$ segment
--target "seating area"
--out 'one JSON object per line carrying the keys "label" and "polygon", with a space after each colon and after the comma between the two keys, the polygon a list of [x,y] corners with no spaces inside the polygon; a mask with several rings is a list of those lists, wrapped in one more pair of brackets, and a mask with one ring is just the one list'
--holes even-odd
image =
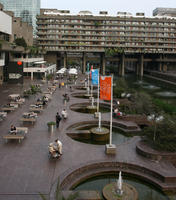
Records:
{"label": "seating area", "polygon": [[22,140],[26,137],[25,136],[28,132],[28,128],[26,127],[16,127],[16,132],[14,133],[10,133],[10,132],[2,137],[4,138],[2,139],[5,139],[7,143],[8,140],[18,140],[20,144],[21,140]]}
{"label": "seating area", "polygon": [[[41,96],[37,98],[35,102],[29,106],[29,111],[23,113],[20,119],[18,120],[25,126],[29,126],[27,125],[31,124],[33,125],[37,120],[38,114],[36,113],[41,113],[44,109],[48,103],[52,98],[52,94],[53,94],[57,87],[57,83],[53,81],[50,85],[47,86],[47,91],[45,88],[45,92],[43,92]],[[1,108],[0,117],[0,121],[1,121],[8,117],[7,112],[14,111],[25,103],[25,98],[21,98],[20,94],[10,94],[8,97],[9,103]],[[5,135],[3,135],[3,139],[7,142],[9,140],[18,140],[19,142],[20,143],[25,137],[28,132],[28,127],[19,126],[18,128],[17,126],[15,132],[10,131]]]}

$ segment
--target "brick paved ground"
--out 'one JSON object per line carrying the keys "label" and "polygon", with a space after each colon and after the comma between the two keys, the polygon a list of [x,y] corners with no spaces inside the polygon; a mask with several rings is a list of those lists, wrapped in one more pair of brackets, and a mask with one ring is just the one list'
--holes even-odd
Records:
{"label": "brick paved ground", "polygon": [[[20,144],[14,141],[6,143],[3,141],[2,136],[8,132],[11,124],[18,125],[22,124],[19,120],[23,112],[28,111],[29,105],[35,102],[37,96],[28,98],[24,105],[23,105],[15,111],[9,114],[6,120],[0,123],[0,200],[36,200],[40,199],[38,193],[49,194],[53,185],[59,176],[69,169],[88,162],[101,160],[108,161],[117,161],[137,164],[148,167],[150,169],[155,169],[160,173],[166,174],[169,176],[176,175],[176,169],[169,163],[162,161],[158,163],[150,161],[146,158],[141,157],[140,155],[136,154],[135,145],[139,138],[137,137],[131,139],[128,143],[122,144],[117,147],[117,153],[115,157],[106,155],[104,150],[105,146],[86,144],[75,141],[66,135],[66,128],[70,125],[77,122],[82,121],[94,120],[93,115],[79,113],[69,110],[69,105],[76,103],[87,101],[86,99],[81,99],[75,98],[70,95],[70,100],[66,107],[68,111],[68,118],[65,122],[61,121],[59,129],[52,134],[48,132],[47,123],[49,121],[55,120],[55,115],[58,110],[60,113],[64,106],[63,104],[62,95],[66,90],[57,88],[56,92],[53,95],[53,99],[39,116],[38,115],[37,121],[34,126],[29,126],[29,131],[26,138]],[[57,137],[63,142],[63,156],[58,160],[49,160],[47,145]],[[23,87],[16,85],[6,85],[0,86],[0,104],[3,105],[7,100],[8,95],[12,93],[22,93],[23,89],[28,87],[29,81],[26,81]],[[109,117],[109,113],[102,114],[102,119],[107,120]],[[47,86],[45,83],[42,87],[44,91]]]}

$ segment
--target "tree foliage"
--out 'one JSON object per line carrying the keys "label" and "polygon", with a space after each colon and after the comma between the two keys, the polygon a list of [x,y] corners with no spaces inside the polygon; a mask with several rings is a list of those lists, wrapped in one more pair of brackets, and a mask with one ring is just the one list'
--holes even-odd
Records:
{"label": "tree foliage", "polygon": [[176,106],[168,104],[168,103],[160,99],[153,99],[153,103],[159,108],[157,109],[161,109],[165,112],[169,114],[176,114]]}
{"label": "tree foliage", "polygon": [[137,114],[141,114],[150,115],[152,113],[157,113],[157,112],[156,108],[152,102],[152,99],[150,95],[144,92],[136,92],[134,93],[133,93],[130,99],[132,102],[130,109],[133,112]]}
{"label": "tree foliage", "polygon": [[27,47],[27,44],[24,38],[23,37],[21,38],[16,38],[14,41],[14,42],[17,46],[21,46],[25,48]]}
{"label": "tree foliage", "polygon": [[115,87],[113,87],[113,93],[114,97],[118,98],[122,96],[120,95],[124,92],[128,92],[129,90],[128,85],[124,78],[118,78],[114,83]]}
{"label": "tree foliage", "polygon": [[115,55],[124,53],[124,49],[119,47],[115,47],[111,48],[106,48],[105,51],[105,55],[108,56],[115,56]]}
{"label": "tree foliage", "polygon": [[[159,122],[161,123],[154,122],[153,125],[144,129],[144,134],[147,138],[148,143],[150,144],[156,149],[164,151],[168,151],[175,152],[176,150],[176,116],[171,116],[173,117],[167,116],[165,116],[163,121]],[[153,141],[153,135],[155,130],[156,130],[156,134],[155,141]]]}

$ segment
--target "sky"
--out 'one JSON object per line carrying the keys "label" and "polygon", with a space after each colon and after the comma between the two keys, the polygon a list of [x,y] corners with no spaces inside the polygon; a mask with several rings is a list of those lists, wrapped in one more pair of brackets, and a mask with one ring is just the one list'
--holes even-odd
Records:
{"label": "sky", "polygon": [[176,8],[176,0],[41,0],[41,8],[54,8],[60,10],[70,10],[71,13],[76,14],[80,11],[83,10],[87,10],[91,11],[95,15],[99,13],[99,11],[108,11],[109,16],[110,15],[116,15],[118,11],[125,12],[129,12],[133,14],[134,15],[138,12],[144,12],[146,16],[152,16],[152,11],[157,7],[159,7]]}

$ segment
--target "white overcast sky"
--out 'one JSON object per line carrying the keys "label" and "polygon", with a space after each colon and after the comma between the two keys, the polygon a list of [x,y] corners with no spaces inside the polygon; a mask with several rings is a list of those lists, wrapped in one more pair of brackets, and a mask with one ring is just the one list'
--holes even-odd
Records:
{"label": "white overcast sky", "polygon": [[71,12],[72,13],[77,14],[79,11],[84,10],[88,10],[92,12],[94,14],[98,14],[100,10],[101,11],[107,11],[111,15],[116,15],[117,11],[129,12],[133,14],[133,15],[137,12],[145,12],[146,17],[147,16],[152,16],[152,11],[157,7],[161,7],[176,8],[176,0],[41,0],[41,8],[50,8],[70,10]]}

